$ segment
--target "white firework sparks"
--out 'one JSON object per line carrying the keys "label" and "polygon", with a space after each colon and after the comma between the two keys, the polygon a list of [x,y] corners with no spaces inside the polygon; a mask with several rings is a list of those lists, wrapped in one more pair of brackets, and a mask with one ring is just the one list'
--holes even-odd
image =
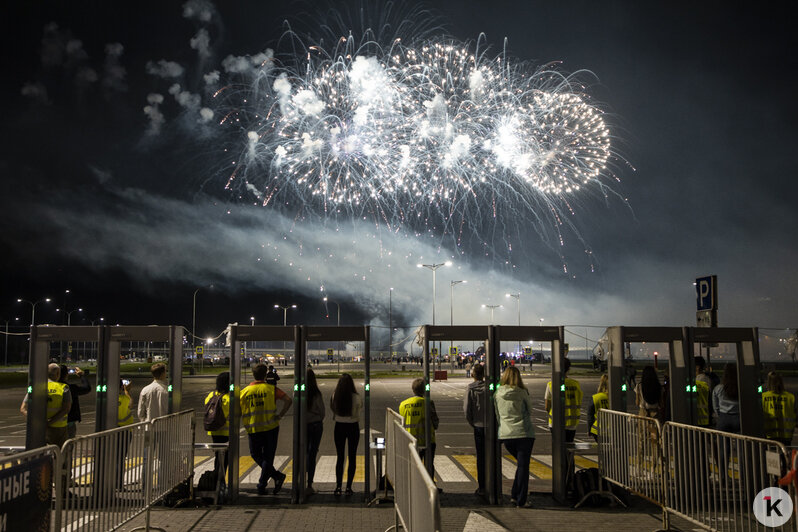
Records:
{"label": "white firework sparks", "polygon": [[359,44],[353,37],[341,37],[332,47],[308,46],[301,55],[282,62],[267,60],[250,80],[241,77],[216,93],[223,125],[232,125],[245,148],[239,152],[226,187],[255,197],[262,205],[295,212],[302,216],[370,218],[392,227],[402,226],[417,234],[426,231],[455,235],[459,245],[465,226],[483,234],[487,219],[499,224],[505,233],[512,224],[520,235],[531,223],[541,235],[546,225],[556,227],[557,240],[563,241],[559,225],[575,226],[562,213],[573,212],[572,199],[586,184],[597,183],[600,189],[613,153],[610,132],[601,109],[593,104],[576,78],[550,69],[536,69],[524,62],[509,64],[505,53],[490,59],[475,46],[452,40],[428,40],[406,45],[398,38],[384,46],[371,41]]}

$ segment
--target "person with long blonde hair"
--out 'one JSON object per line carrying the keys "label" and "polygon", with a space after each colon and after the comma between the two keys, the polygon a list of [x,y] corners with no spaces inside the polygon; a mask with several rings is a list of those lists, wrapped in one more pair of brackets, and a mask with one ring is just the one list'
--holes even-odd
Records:
{"label": "person with long blonde hair", "polygon": [[609,408],[608,387],[608,378],[607,374],[603,374],[601,378],[597,391],[597,393],[592,396],[592,401],[588,409],[588,417],[587,421],[589,434],[598,442],[599,425],[598,420],[598,414],[601,409]]}
{"label": "person with long blonde hair", "polygon": [[494,405],[498,427],[498,438],[504,445],[507,450],[516,460],[517,468],[511,492],[511,501],[519,508],[530,507],[528,500],[529,466],[535,438],[535,433],[532,415],[532,401],[529,393],[524,384],[519,370],[514,366],[508,366],[503,373],[500,382],[500,386],[494,396]]}

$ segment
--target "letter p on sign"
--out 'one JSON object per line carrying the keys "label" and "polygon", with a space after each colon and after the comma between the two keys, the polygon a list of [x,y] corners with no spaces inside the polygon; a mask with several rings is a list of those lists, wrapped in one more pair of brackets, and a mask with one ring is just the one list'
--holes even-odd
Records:
{"label": "letter p on sign", "polygon": [[717,290],[716,292],[717,277],[713,275],[696,279],[697,311],[714,310],[717,308]]}

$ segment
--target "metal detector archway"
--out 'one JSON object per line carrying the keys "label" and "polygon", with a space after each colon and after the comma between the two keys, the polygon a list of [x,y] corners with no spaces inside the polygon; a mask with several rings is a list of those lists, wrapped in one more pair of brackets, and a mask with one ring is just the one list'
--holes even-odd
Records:
{"label": "metal detector archway", "polygon": [[631,327],[615,326],[607,328],[607,335],[610,341],[609,352],[608,377],[610,409],[626,413],[627,405],[626,362],[624,356],[624,346],[626,342],[652,342],[667,343],[669,350],[669,383],[670,389],[669,398],[672,421],[695,425],[696,417],[696,396],[692,393],[681,393],[681,389],[690,392],[695,384],[694,365],[691,347],[688,338],[688,327]]}
{"label": "metal detector archway", "polygon": [[95,432],[115,428],[118,420],[118,403],[116,399],[119,393],[121,343],[132,341],[164,342],[169,344],[168,371],[169,413],[179,412],[181,406],[182,394],[182,346],[183,328],[179,326],[36,326],[31,329],[31,354],[29,364],[29,385],[30,403],[28,409],[26,441],[26,448],[30,450],[45,445],[47,389],[47,371],[50,343],[63,341],[72,342],[79,341],[96,342],[98,346],[97,365]]}
{"label": "metal detector archway", "polygon": [[762,435],[762,421],[759,391],[759,353],[758,332],[757,328],[633,327],[616,326],[606,329],[610,340],[609,357],[609,396],[611,409],[626,412],[624,342],[657,342],[668,343],[670,354],[669,370],[671,419],[678,423],[695,424],[697,419],[694,354],[695,343],[734,343],[736,348],[741,430],[742,434],[758,437]]}
{"label": "metal detector archway", "polygon": [[754,437],[762,437],[764,432],[761,401],[759,337],[758,328],[706,328],[694,327],[689,329],[690,351],[694,350],[696,343],[730,343],[735,344],[736,350],[740,421],[741,434]]}
{"label": "metal detector archway", "polygon": [[231,500],[235,501],[239,494],[239,466],[240,448],[239,433],[241,416],[238,395],[242,389],[240,380],[241,366],[241,342],[258,341],[273,341],[294,342],[294,368],[293,403],[294,414],[293,433],[293,462],[291,499],[294,504],[304,503],[306,499],[305,489],[307,436],[306,429],[307,408],[306,383],[307,359],[307,342],[312,341],[363,341],[365,366],[364,397],[365,471],[365,487],[364,502],[368,501],[370,490],[370,451],[369,440],[371,432],[370,405],[370,327],[274,326],[247,326],[231,325],[229,338],[230,348],[231,396],[229,414],[230,425],[229,434],[229,451],[228,483]]}
{"label": "metal detector archway", "polygon": [[[501,366],[499,362],[500,345],[502,341],[524,341],[551,342],[552,353],[558,356],[552,356],[552,389],[561,391],[552,395],[553,426],[552,431],[552,462],[553,476],[552,491],[556,500],[565,501],[567,494],[567,462],[565,441],[564,396],[562,369],[564,357],[564,326],[438,326],[424,325],[423,332],[424,375],[429,384],[430,366],[429,343],[436,341],[487,341],[485,404],[493,405],[493,395],[498,387],[501,375]],[[494,409],[487,408],[485,414],[485,469],[488,497],[490,504],[500,504],[502,497],[501,447],[496,436],[498,427]],[[425,392],[425,434],[431,433],[430,388],[428,385]],[[433,465],[431,459],[425,463],[428,471],[432,476]]]}

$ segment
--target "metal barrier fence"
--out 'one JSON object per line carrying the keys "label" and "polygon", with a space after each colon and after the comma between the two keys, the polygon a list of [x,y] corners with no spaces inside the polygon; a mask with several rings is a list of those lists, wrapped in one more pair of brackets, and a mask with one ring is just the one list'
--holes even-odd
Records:
{"label": "metal barrier fence", "polygon": [[[655,419],[604,409],[599,412],[599,470],[603,478],[662,507],[663,529],[669,529],[670,516],[678,516],[704,529],[714,531],[761,530],[798,530],[798,519],[795,515],[781,528],[767,527],[756,519],[753,508],[754,498],[764,488],[779,487],[778,480],[787,472],[788,456],[785,447],[777,442],[676,423],[668,422],[661,427]],[[795,502],[797,489],[791,485],[783,488]]]}
{"label": "metal barrier fence", "polygon": [[[666,459],[667,474],[665,478],[666,498],[665,511],[670,514],[677,515],[705,529],[716,531],[749,530],[796,530],[796,517],[783,526],[777,528],[766,526],[756,519],[753,509],[754,498],[764,488],[779,487],[778,480],[782,477],[789,462],[785,447],[778,442],[669,422],[663,426],[663,448]],[[782,488],[789,493],[792,500],[796,500],[795,487],[791,484]]]}
{"label": "metal barrier fence", "polygon": [[438,491],[418,454],[416,447],[416,439],[403,428],[403,418],[391,409],[386,409],[386,475],[394,487],[395,531],[401,525],[403,529],[409,532],[437,532],[441,531],[440,508]]}
{"label": "metal barrier fence", "polygon": [[[396,412],[387,407],[385,425],[386,429],[385,436],[386,449],[385,456],[386,463],[385,472],[386,478],[393,486],[396,481],[395,455],[396,443],[395,428],[394,421],[398,422],[401,428],[404,419]],[[387,495],[388,482],[385,482],[385,487]]]}
{"label": "metal barrier fence", "polygon": [[603,478],[661,506],[666,503],[663,491],[661,431],[659,422],[655,419],[601,408],[598,414],[599,420],[599,436],[598,440],[599,470]]}
{"label": "metal barrier fence", "polygon": [[60,452],[57,446],[51,445],[44,447],[0,458],[0,530],[49,530],[52,521],[51,517],[52,487]]}
{"label": "metal barrier fence", "polygon": [[56,494],[55,531],[80,532],[113,530],[145,511],[147,515],[145,528],[149,530],[149,508],[193,474],[193,454],[194,420],[193,409],[138,423],[68,440],[63,446],[57,467]]}

